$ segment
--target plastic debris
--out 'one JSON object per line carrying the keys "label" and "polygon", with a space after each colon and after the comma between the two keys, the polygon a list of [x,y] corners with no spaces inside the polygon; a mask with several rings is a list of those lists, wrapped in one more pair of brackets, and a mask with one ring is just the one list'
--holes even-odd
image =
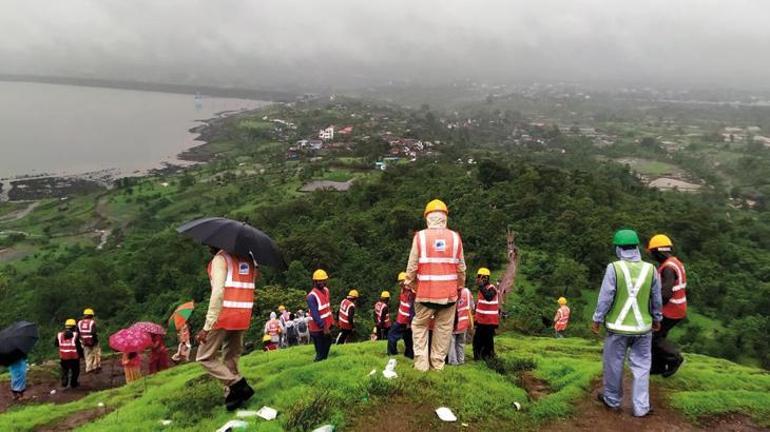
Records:
{"label": "plastic debris", "polygon": [[334,432],[335,429],[333,425],[331,425],[327,424],[327,425],[322,426],[313,430],[312,432]]}
{"label": "plastic debris", "polygon": [[390,370],[384,370],[382,373],[385,378],[388,379],[397,378],[398,376],[399,375],[395,372]]}
{"label": "plastic debris", "polygon": [[242,420],[230,420],[215,432],[229,432],[238,429],[245,429],[248,427],[248,423]]}
{"label": "plastic debris", "polygon": [[106,405],[102,402],[99,402],[97,405],[98,407],[102,408]]}
{"label": "plastic debris", "polygon": [[241,418],[245,418],[258,416],[260,414],[256,411],[250,410],[238,410],[236,413],[236,417]]}
{"label": "plastic debris", "polygon": [[521,404],[518,402],[514,402],[514,405],[518,412],[519,411],[521,410]]}
{"label": "plastic debris", "polygon": [[464,427],[469,427],[469,424],[467,423],[461,423],[461,426]]}
{"label": "plastic debris", "polygon": [[441,420],[445,422],[453,422],[457,421],[457,417],[454,414],[449,408],[445,407],[441,407],[437,409],[436,408],[436,413]]}
{"label": "plastic debris", "polygon": [[172,420],[164,419],[165,420],[161,420],[160,423],[163,426],[168,426],[172,424]]}
{"label": "plastic debris", "polygon": [[266,420],[272,420],[276,418],[277,416],[277,410],[274,409],[266,406],[264,406],[258,410],[256,415]]}
{"label": "plastic debris", "polygon": [[389,359],[386,365],[385,370],[390,371],[394,371],[396,367],[397,363],[397,360],[394,358],[390,358],[392,359]]}
{"label": "plastic debris", "polygon": [[377,370],[376,369],[372,369],[368,375],[369,376],[374,376],[372,375],[376,374]]}
{"label": "plastic debris", "polygon": [[56,394],[57,391],[54,389],[50,391],[51,396],[52,395]]}

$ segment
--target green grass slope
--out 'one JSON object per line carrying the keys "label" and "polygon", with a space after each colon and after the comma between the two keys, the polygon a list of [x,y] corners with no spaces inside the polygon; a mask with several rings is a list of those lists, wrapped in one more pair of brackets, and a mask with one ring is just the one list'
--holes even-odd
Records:
{"label": "green grass slope", "polygon": [[[242,371],[257,391],[248,408],[257,409],[265,404],[280,411],[278,418],[270,422],[252,418],[250,431],[311,430],[328,422],[341,430],[358,430],[357,421],[393,403],[401,407],[428,407],[422,414],[429,422],[439,423],[428,411],[441,406],[449,406],[471,430],[532,430],[545,423],[570,416],[575,402],[587,396],[601,375],[601,346],[597,342],[577,338],[562,340],[505,335],[498,338],[499,359],[488,364],[471,361],[463,367],[448,367],[440,373],[420,374],[411,369],[411,363],[399,356],[398,379],[384,380],[380,373],[387,360],[384,343],[362,343],[333,347],[329,361],[312,363],[312,347],[308,346],[268,353],[254,353],[241,359]],[[0,431],[26,431],[71,420],[78,415],[95,419],[79,427],[78,431],[109,431],[180,430],[213,431],[235,416],[221,407],[222,387],[206,376],[199,365],[191,364],[172,369],[124,387],[96,393],[76,402],[59,405],[27,405],[0,415]],[[681,372],[670,380],[653,379],[653,385],[663,387],[672,405],[694,420],[702,416],[730,413],[748,414],[758,423],[767,425],[770,412],[770,375],[759,370],[700,355],[687,355],[687,363]],[[539,383],[538,394],[532,393],[531,382]],[[160,426],[163,419],[173,420],[170,426]],[[515,401],[523,405],[520,412],[514,408]],[[410,416],[409,412],[399,411],[398,416]],[[369,376],[371,369],[377,369],[377,374]]]}

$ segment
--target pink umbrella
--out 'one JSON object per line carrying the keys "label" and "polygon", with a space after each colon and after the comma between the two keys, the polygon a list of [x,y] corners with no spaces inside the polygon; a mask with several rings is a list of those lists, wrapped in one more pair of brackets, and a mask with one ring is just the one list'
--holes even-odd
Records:
{"label": "pink umbrella", "polygon": [[126,353],[133,352],[140,352],[152,345],[152,341],[148,333],[134,329],[123,329],[113,334],[109,338],[109,346],[114,350]]}
{"label": "pink umbrella", "polygon": [[150,334],[165,335],[166,331],[164,327],[158,324],[151,322],[138,322],[129,327],[129,329],[136,330]]}

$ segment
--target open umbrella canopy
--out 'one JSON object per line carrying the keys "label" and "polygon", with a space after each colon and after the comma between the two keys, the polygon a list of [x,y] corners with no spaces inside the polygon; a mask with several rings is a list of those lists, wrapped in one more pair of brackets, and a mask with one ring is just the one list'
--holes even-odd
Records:
{"label": "open umbrella canopy", "polygon": [[25,321],[18,321],[0,331],[0,365],[7,366],[22,358],[28,354],[36,343],[39,338],[37,325],[31,322]]}
{"label": "open umbrella canopy", "polygon": [[288,268],[275,242],[265,233],[245,223],[223,218],[213,217],[194,220],[181,226],[176,230],[180,233],[187,235],[201,243],[221,249],[238,256],[245,257],[252,257],[259,265],[266,265],[282,269]]}
{"label": "open umbrella canopy", "polygon": [[165,335],[166,331],[164,327],[158,324],[151,322],[138,322],[129,327],[129,329],[136,330],[150,334]]}
{"label": "open umbrella canopy", "polygon": [[109,338],[109,346],[116,351],[127,353],[132,352],[140,352],[151,346],[152,342],[149,333],[135,329],[123,329],[113,334]]}
{"label": "open umbrella canopy", "polygon": [[195,305],[193,301],[189,301],[177,307],[169,319],[169,323],[173,322],[174,326],[178,332],[189,319],[194,309]]}

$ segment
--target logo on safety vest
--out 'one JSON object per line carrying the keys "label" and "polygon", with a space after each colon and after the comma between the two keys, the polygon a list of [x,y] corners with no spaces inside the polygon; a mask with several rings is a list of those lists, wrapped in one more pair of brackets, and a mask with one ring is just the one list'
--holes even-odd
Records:
{"label": "logo on safety vest", "polygon": [[247,263],[242,262],[240,263],[239,264],[239,274],[241,275],[245,275],[249,274],[249,264]]}
{"label": "logo on safety vest", "polygon": [[434,249],[438,252],[444,252],[446,249],[446,240],[442,239],[436,239],[434,242]]}

